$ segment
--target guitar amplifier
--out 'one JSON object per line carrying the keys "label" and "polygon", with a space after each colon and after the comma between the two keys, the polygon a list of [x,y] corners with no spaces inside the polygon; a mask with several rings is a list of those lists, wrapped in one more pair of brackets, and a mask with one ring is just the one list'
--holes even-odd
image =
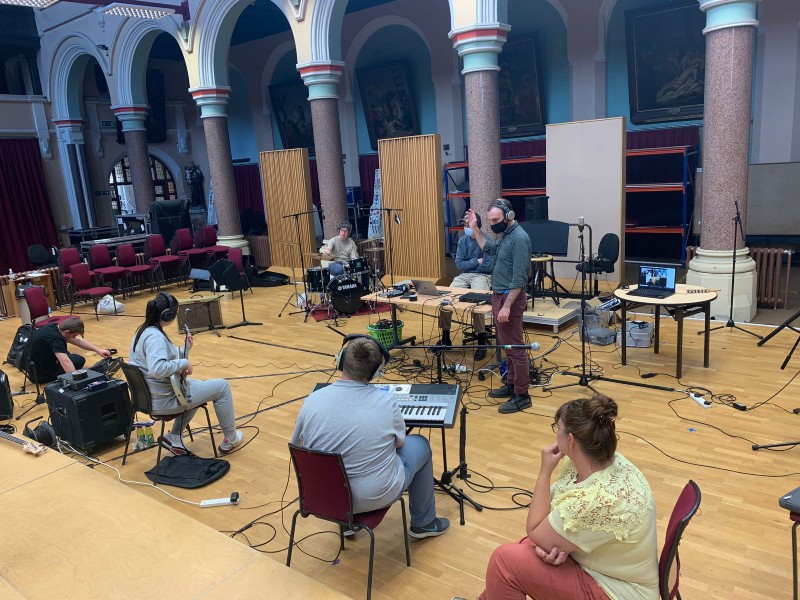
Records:
{"label": "guitar amplifier", "polygon": [[9,420],[13,417],[13,406],[12,394],[10,384],[7,376],[4,372],[0,370],[0,421]]}
{"label": "guitar amplifier", "polygon": [[85,389],[75,390],[64,386],[59,382],[55,382],[45,387],[45,395],[50,415],[50,420],[57,435],[77,448],[87,452],[120,436],[126,435],[131,422],[132,410],[127,383],[116,378],[105,381],[96,381]]}
{"label": "guitar amplifier", "polygon": [[198,295],[187,298],[175,298],[179,303],[179,307],[177,313],[177,322],[178,330],[182,332],[183,326],[185,323],[192,333],[208,330],[211,324],[215,327],[220,328],[224,328],[221,311],[220,302],[221,295],[202,296]]}

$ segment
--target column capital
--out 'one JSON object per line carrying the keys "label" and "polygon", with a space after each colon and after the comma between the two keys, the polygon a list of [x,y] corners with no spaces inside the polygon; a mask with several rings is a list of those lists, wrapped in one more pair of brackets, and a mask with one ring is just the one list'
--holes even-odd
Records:
{"label": "column capital", "polygon": [[216,117],[227,117],[227,106],[230,96],[231,87],[227,86],[213,86],[211,87],[205,87],[191,88],[188,90],[201,110],[201,118]]}
{"label": "column capital", "polygon": [[704,34],[727,28],[747,26],[757,27],[759,23],[757,19],[757,7],[759,0],[698,0],[701,10],[706,12],[706,26],[703,30]]}
{"label": "column capital", "polygon": [[145,121],[149,112],[149,105],[137,104],[138,105],[118,106],[112,106],[112,111],[121,123],[123,132],[136,131],[146,131]]}
{"label": "column capital", "polygon": [[82,119],[62,118],[54,118],[52,121],[56,128],[56,136],[59,141],[66,144],[82,144],[84,140],[83,135],[83,130],[84,122]]}
{"label": "column capital", "polygon": [[464,66],[462,74],[479,71],[488,70],[499,71],[498,56],[506,40],[510,25],[499,23],[493,23],[452,30],[449,35],[454,47],[462,58]]}
{"label": "column capital", "polygon": [[337,88],[343,72],[344,66],[344,62],[338,61],[321,61],[298,64],[296,67],[309,91],[309,101],[316,99],[327,98],[338,99]]}

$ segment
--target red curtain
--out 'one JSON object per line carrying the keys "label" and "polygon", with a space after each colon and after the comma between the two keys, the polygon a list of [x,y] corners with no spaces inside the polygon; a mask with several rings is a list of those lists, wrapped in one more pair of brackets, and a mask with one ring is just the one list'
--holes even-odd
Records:
{"label": "red curtain", "polygon": [[359,156],[359,169],[362,200],[362,205],[371,206],[373,201],[375,170],[379,168],[379,158],[378,154],[367,154]]}
{"label": "red curtain", "polygon": [[234,173],[235,185],[238,201],[238,207],[241,214],[249,209],[255,212],[264,213],[264,208],[259,166],[254,164],[252,165],[234,165]]}
{"label": "red curtain", "polygon": [[46,186],[38,141],[34,139],[0,139],[0,225],[4,231],[0,238],[0,272],[7,272],[10,267],[16,272],[31,269],[34,265],[27,259],[27,247],[34,244],[41,244],[47,247],[58,244],[58,239]]}

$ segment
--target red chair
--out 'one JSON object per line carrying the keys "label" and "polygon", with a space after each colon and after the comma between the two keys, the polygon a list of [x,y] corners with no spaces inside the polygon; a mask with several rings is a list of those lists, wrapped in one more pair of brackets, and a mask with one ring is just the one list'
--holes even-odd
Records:
{"label": "red chair", "polygon": [[159,280],[165,281],[168,274],[179,275],[185,260],[178,256],[167,254],[165,244],[162,235],[158,234],[148,235],[145,241],[145,257],[149,264],[154,266]]}
{"label": "red chair", "polygon": [[[129,277],[129,271],[123,267],[114,265],[107,245],[103,244],[94,244],[90,246],[89,259],[90,266],[95,275],[101,279],[97,282],[105,286],[107,281],[113,287],[114,282],[119,281],[127,281]],[[123,288],[123,299],[124,297],[124,286]]]}
{"label": "red chair", "polygon": [[71,317],[65,315],[49,317],[49,305],[48,300],[42,288],[38,286],[28,286],[23,288],[23,293],[28,306],[31,318],[34,328],[40,328],[48,325],[57,324]]}
{"label": "red chair", "polygon": [[[371,597],[374,551],[374,538],[373,529],[379,525],[391,506],[365,513],[354,514],[350,485],[341,454],[315,451],[289,444],[289,448],[295,471],[299,492],[299,508],[293,515],[286,566],[290,566],[294,542],[295,530],[298,514],[304,518],[312,516],[339,524],[340,548],[344,550],[344,530],[349,529],[353,531],[366,530],[370,537],[369,565],[367,587],[367,600]],[[402,495],[400,499],[407,566],[411,566],[405,505]]]}
{"label": "red chair", "polygon": [[201,244],[197,246],[201,248],[207,253],[209,263],[212,263],[220,258],[224,258],[230,249],[229,247],[220,245],[217,244],[217,234],[216,229],[212,226],[204,226],[201,230],[200,238]]}
{"label": "red chair", "polygon": [[[111,295],[113,300],[114,295],[113,288],[104,286],[93,286],[89,272],[89,267],[84,262],[70,266],[72,275],[73,287],[73,297],[70,310],[70,315],[73,315],[75,300],[77,298],[91,298],[93,302],[96,317],[99,321],[99,316],[97,311],[98,299],[106,295]],[[114,304],[114,313],[116,316],[116,301]]]}
{"label": "red chair", "polygon": [[[72,247],[61,249],[59,255],[59,267],[61,274],[61,281],[63,294],[65,299],[71,302],[72,298],[71,293],[72,275],[70,271],[71,266],[82,262],[82,258],[77,248]],[[90,270],[90,276],[94,278],[94,272]]]}
{"label": "red chair", "polygon": [[[250,286],[249,279],[244,271],[243,262],[243,256],[241,248],[229,248],[227,255],[227,259],[234,263],[240,274],[246,283],[247,288],[253,293],[252,287]],[[233,298],[234,292],[231,292]]]}
{"label": "red chair", "polygon": [[[132,284],[135,279],[139,278],[142,291],[144,288],[146,278],[150,280],[151,289],[155,283],[155,278],[154,274],[156,267],[150,264],[136,264],[136,257],[134,248],[132,244],[122,244],[117,246],[116,253],[117,262],[118,266],[125,268],[129,273],[130,283]],[[129,285],[131,293],[134,285]]]}
{"label": "red chair", "polygon": [[689,480],[678,499],[670,517],[659,562],[659,592],[661,600],[672,600],[676,598],[681,600],[681,596],[678,590],[680,570],[680,561],[678,553],[678,547],[683,533],[691,519],[698,510],[701,500],[701,494],[698,486],[694,481]]}
{"label": "red chair", "polygon": [[203,248],[194,248],[194,243],[192,234],[190,229],[186,228],[176,230],[173,242],[174,246],[175,254],[186,258],[191,266],[203,266],[208,252]]}

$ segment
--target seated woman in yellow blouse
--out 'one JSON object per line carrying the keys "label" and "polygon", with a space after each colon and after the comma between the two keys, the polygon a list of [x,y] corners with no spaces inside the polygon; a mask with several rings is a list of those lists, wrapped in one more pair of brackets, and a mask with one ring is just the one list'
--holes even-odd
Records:
{"label": "seated woman in yellow blouse", "polygon": [[[541,464],[527,519],[527,536],[518,543],[502,545],[495,550],[487,567],[486,590],[480,597],[484,600],[523,600],[526,595],[537,600],[657,600],[659,595],[655,505],[653,495],[643,473],[616,451],[617,439],[615,428],[617,406],[613,399],[597,394],[593,398],[573,400],[561,406],[556,412],[553,426],[557,441],[541,450]],[[561,467],[551,487],[551,478],[560,462]]]}

